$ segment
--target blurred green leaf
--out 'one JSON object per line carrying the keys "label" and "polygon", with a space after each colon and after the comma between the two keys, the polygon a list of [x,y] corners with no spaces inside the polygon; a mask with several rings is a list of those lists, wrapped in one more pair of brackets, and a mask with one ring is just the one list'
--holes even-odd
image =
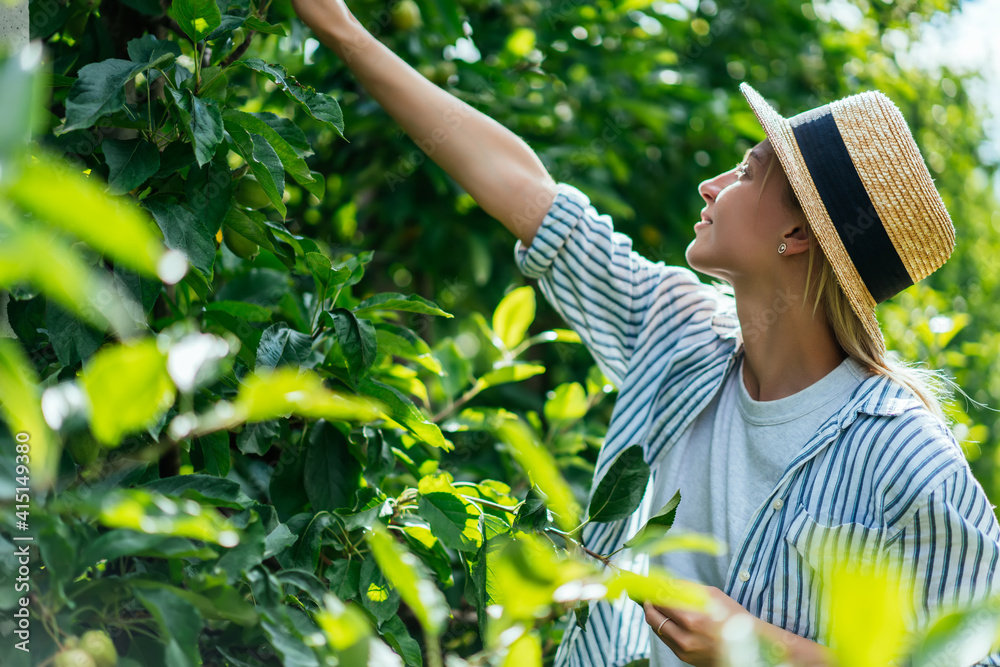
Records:
{"label": "blurred green leaf", "polygon": [[165,663],[173,667],[194,667],[202,664],[198,640],[204,624],[202,617],[195,606],[167,589],[136,589],[136,598],[144,605],[156,622],[162,635],[166,640]]}
{"label": "blurred green leaf", "polygon": [[580,509],[568,485],[560,473],[550,453],[544,449],[529,426],[522,421],[507,421],[498,429],[497,434],[511,449],[511,453],[518,462],[522,469],[547,497],[557,523],[561,529],[568,532],[576,528],[579,522]]}
{"label": "blurred green leaf", "polygon": [[[39,403],[39,387],[35,372],[19,345],[11,340],[0,338],[0,409],[16,440],[22,447],[15,447],[19,453],[28,453],[31,464],[31,482],[33,487],[39,489],[49,488],[55,480],[60,452],[59,445],[46,424]],[[19,452],[26,448],[28,452]]]}
{"label": "blurred green leaf", "polygon": [[449,607],[444,597],[438,589],[425,575],[418,560],[393,539],[386,530],[375,524],[367,539],[375,559],[385,576],[399,592],[402,599],[413,612],[431,642],[441,634],[450,611]]}
{"label": "blurred green leaf", "polygon": [[588,405],[587,398],[583,388],[578,382],[560,384],[555,390],[555,396],[547,400],[544,407],[545,419],[551,423],[559,421],[571,421],[580,419],[587,413]]}
{"label": "blurred green leaf", "polygon": [[167,371],[165,355],[159,351],[155,340],[145,339],[131,344],[109,346],[99,351],[85,366],[81,375],[81,385],[90,400],[91,410],[91,428],[96,438],[106,445],[117,446],[124,436],[146,427],[164,414],[174,402],[176,391]]}
{"label": "blurred green leaf", "polygon": [[[47,156],[25,163],[20,179],[3,193],[23,209],[32,213],[41,221],[75,235],[100,252],[107,254],[118,263],[147,275],[157,275],[166,282],[175,283],[183,274],[183,269],[165,267],[160,265],[165,249],[152,222],[138,207],[127,201],[111,198],[102,192],[100,187],[79,173],[73,171],[69,165]],[[113,224],[94,224],[94,220],[113,221]]]}
{"label": "blurred green leaf", "polygon": [[529,327],[535,318],[536,308],[534,289],[528,285],[513,290],[505,296],[495,310],[493,315],[492,328],[508,349],[512,349],[522,342]]}

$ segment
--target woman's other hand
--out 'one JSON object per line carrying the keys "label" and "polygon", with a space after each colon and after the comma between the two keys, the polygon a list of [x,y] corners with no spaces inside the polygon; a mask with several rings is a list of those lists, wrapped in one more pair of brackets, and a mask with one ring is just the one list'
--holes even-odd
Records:
{"label": "woman's other hand", "polygon": [[686,609],[655,606],[648,601],[644,603],[645,619],[663,643],[667,645],[682,662],[697,667],[719,667],[723,666],[721,631],[724,623],[737,616],[750,617],[757,633],[785,650],[792,664],[811,667],[834,665],[832,654],[829,649],[757,618],[717,587],[703,586],[709,598],[708,608],[705,612]]}

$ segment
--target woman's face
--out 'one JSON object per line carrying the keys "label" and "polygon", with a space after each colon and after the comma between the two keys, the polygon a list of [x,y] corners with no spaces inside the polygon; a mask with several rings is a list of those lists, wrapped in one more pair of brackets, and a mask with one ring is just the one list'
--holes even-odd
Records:
{"label": "woman's face", "polygon": [[751,149],[738,166],[700,184],[699,192],[707,204],[701,212],[702,220],[695,225],[696,236],[686,250],[687,263],[696,270],[735,285],[739,282],[750,283],[773,272],[779,257],[778,248],[784,236],[796,223],[795,217],[782,200],[785,180],[778,162],[764,182],[770,161],[777,159],[766,139]]}

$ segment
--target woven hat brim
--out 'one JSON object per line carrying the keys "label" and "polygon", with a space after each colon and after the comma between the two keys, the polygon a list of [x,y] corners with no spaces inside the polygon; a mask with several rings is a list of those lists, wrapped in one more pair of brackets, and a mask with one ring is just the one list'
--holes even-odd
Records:
{"label": "woven hat brim", "polygon": [[740,89],[761,125],[804,211],[812,231],[832,267],[841,287],[866,331],[882,354],[886,352],[885,342],[874,311],[876,303],[862,280],[840,238],[811,176],[795,139],[794,133],[789,122],[768,104],[759,93],[748,84],[742,82]]}

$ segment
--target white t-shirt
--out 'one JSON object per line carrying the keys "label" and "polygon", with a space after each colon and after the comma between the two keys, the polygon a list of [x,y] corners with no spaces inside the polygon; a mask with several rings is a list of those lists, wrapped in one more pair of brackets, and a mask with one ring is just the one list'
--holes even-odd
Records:
{"label": "white t-shirt", "polygon": [[[680,489],[681,499],[671,532],[687,531],[711,534],[728,549],[721,557],[699,552],[671,552],[651,559],[651,565],[665,568],[676,576],[725,590],[732,548],[741,544],[752,516],[780,479],[788,464],[825,421],[844,405],[850,394],[868,374],[862,365],[849,357],[825,377],[793,395],[773,401],[755,401],[749,395],[742,379],[742,363],[734,367],[713,400],[695,420],[677,444],[681,464],[674,469],[658,469],[652,507],[655,513]],[[684,665],[653,631],[650,667],[672,667]]]}

